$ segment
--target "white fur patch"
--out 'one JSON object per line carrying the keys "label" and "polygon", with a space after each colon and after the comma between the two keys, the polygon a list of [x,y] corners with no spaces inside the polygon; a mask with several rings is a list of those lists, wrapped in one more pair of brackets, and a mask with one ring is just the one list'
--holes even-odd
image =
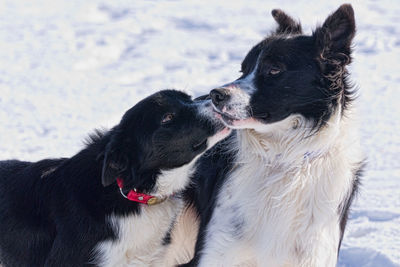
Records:
{"label": "white fur patch", "polygon": [[[256,90],[254,83],[254,79],[258,68],[259,59],[257,59],[256,65],[250,74],[243,78],[222,86],[220,87],[229,90],[230,99],[229,100],[220,111],[226,114],[228,114],[232,117],[238,120],[243,120],[249,117],[248,109],[250,105],[250,100],[251,96]],[[214,108],[218,110],[215,106]]]}
{"label": "white fur patch", "polygon": [[101,266],[162,266],[162,260],[167,247],[162,245],[163,239],[182,207],[182,200],[174,199],[168,199],[162,203],[152,206],[141,205],[141,211],[139,215],[121,216],[111,216],[107,219],[117,234],[117,239],[114,241],[105,241],[97,245],[94,254],[95,256],[93,262]]}
{"label": "white fur patch", "polygon": [[340,217],[339,205],[351,194],[354,167],[363,160],[357,132],[353,127],[352,114],[348,113],[344,117],[338,112],[329,120],[327,125],[310,137],[310,125],[300,116],[294,115],[280,122],[264,126],[257,130],[246,130],[238,131],[234,147],[238,148],[237,158],[232,172],[227,179],[218,196],[217,203],[206,233],[206,240],[199,266],[266,266],[300,266],[304,267],[321,266],[335,266],[340,235],[339,223]]}
{"label": "white fur patch", "polygon": [[170,170],[162,170],[160,175],[158,175],[155,187],[154,188],[154,192],[152,192],[152,195],[161,198],[167,197],[173,195],[173,194],[182,190],[187,186],[190,180],[190,175],[191,177],[193,171],[193,167],[196,161],[201,155],[197,155],[189,164]]}
{"label": "white fur patch", "polygon": [[165,266],[176,266],[177,264],[181,264],[189,262],[194,256],[195,244],[196,243],[199,226],[197,215],[193,207],[187,207],[181,214],[176,221],[175,225],[171,233],[171,243],[166,254],[166,258],[164,260]]}

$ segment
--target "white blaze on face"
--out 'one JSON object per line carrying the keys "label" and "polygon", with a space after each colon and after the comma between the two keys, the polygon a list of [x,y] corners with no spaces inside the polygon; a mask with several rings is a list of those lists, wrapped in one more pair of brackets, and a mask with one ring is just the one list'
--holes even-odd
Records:
{"label": "white blaze on face", "polygon": [[235,81],[231,83],[227,84],[223,86],[222,87],[230,89],[230,87],[236,87],[238,88],[250,97],[256,90],[254,83],[255,76],[258,68],[259,60],[258,58],[255,66],[251,73],[249,74],[245,77],[241,79]]}
{"label": "white blaze on face", "polygon": [[229,90],[229,95],[230,97],[228,101],[222,108],[218,108],[214,106],[215,109],[225,114],[225,115],[229,115],[232,119],[231,121],[223,121],[231,128],[237,129],[250,128],[254,128],[252,127],[261,123],[251,117],[252,113],[250,104],[250,100],[256,89],[254,82],[259,63],[259,58],[258,58],[255,66],[251,73],[245,77],[228,84],[223,85],[221,88]]}

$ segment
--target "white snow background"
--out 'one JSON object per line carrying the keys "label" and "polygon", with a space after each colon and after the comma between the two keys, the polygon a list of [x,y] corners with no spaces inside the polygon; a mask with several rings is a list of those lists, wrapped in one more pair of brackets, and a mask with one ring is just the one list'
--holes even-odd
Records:
{"label": "white snow background", "polygon": [[[94,129],[102,126],[110,127],[117,123],[124,112],[142,98],[160,89],[169,88],[183,89],[196,96],[207,93],[210,89],[235,79],[239,76],[240,63],[249,49],[276,26],[269,12],[274,8],[280,8],[302,21],[305,32],[310,33],[317,23],[322,23],[328,14],[336,10],[342,2],[330,1],[189,1],[67,0],[63,1],[45,0],[28,1],[0,0],[0,160],[14,158],[32,161],[47,157],[71,156],[83,147],[83,139]],[[354,206],[342,246],[339,266],[400,266],[400,95],[400,1],[353,1],[358,29],[355,41],[354,62],[351,67],[352,79],[360,89],[359,105],[362,142],[368,159],[368,166],[359,197]]]}

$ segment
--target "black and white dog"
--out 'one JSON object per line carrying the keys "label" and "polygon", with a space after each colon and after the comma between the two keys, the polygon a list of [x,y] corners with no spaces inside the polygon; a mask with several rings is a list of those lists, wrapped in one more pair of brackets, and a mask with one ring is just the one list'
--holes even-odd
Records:
{"label": "black and white dog", "polygon": [[355,32],[354,12],[350,5],[343,5],[323,22],[311,35],[303,35],[301,26],[281,10],[273,10],[272,14],[278,24],[276,31],[252,48],[242,63],[242,76],[233,82],[211,91],[210,95],[215,109],[227,126],[237,130],[200,160],[195,176],[196,185],[187,191],[200,217],[199,233],[195,249],[195,257],[186,265],[207,267],[214,266],[335,266],[350,206],[358,186],[363,164],[363,157],[355,125],[353,107],[354,91],[349,84],[347,66],[351,61],[351,45]]}
{"label": "black and white dog", "polygon": [[196,159],[214,144],[229,134],[229,130],[216,118],[210,101],[192,101],[190,97],[184,93],[172,90],[165,90],[152,95],[141,101],[125,113],[120,123],[108,132],[93,135],[85,148],[72,158],[48,159],[33,163],[14,160],[0,162],[0,261],[3,266],[81,266],[85,265],[106,266],[163,266],[163,257],[169,237],[169,231],[183,206],[183,201],[175,195],[187,185]]}

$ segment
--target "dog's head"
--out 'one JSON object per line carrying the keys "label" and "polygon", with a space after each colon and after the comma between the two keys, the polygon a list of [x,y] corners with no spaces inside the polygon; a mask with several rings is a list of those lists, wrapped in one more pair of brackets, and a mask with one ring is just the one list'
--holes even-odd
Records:
{"label": "dog's head", "polygon": [[250,128],[261,131],[269,131],[273,123],[282,121],[291,116],[300,116],[314,125],[310,128],[322,126],[338,107],[343,108],[351,99],[351,92],[346,82],[347,72],[345,66],[351,62],[351,43],[355,33],[355,26],[354,13],[351,5],[342,5],[338,10],[328,17],[321,27],[317,28],[311,36],[302,34],[302,26],[280,10],[273,10],[272,15],[278,24],[276,31],[252,48],[243,61],[241,68],[242,76],[235,81],[213,90],[210,93],[215,110],[219,113],[225,124],[232,128]]}
{"label": "dog's head", "polygon": [[[105,150],[102,180],[103,185],[107,186],[115,182],[117,177],[124,179],[124,188],[135,188],[141,192],[153,193],[159,175],[164,171],[170,171],[187,165],[213,145],[228,134],[228,130],[216,117],[210,101],[193,101],[189,95],[175,90],[164,90],[150,96],[141,101],[125,113],[120,123],[111,130],[108,143]],[[175,181],[166,181],[172,184]]]}

